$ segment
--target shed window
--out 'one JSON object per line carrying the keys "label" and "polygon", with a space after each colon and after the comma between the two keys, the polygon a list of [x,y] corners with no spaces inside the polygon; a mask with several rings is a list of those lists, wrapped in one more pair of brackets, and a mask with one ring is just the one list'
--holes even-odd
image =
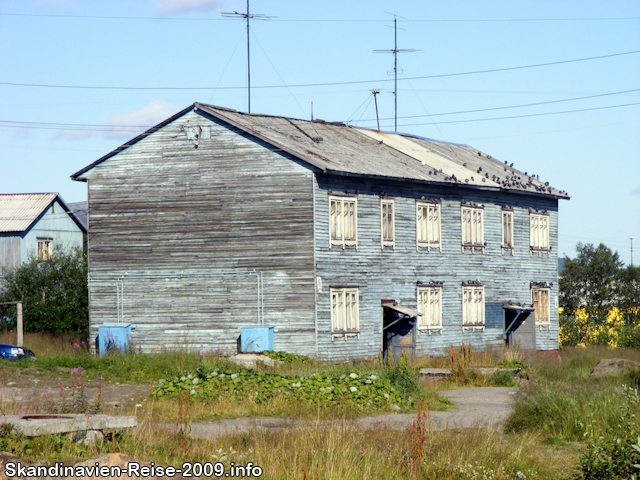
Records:
{"label": "shed window", "polygon": [[484,290],[484,286],[463,286],[463,327],[484,327],[485,323],[485,311]]}
{"label": "shed window", "polygon": [[549,219],[548,215],[534,213],[530,213],[530,247],[532,252],[535,251],[542,252],[540,251],[550,251],[549,238]]}
{"label": "shed window", "polygon": [[343,247],[350,245],[357,246],[357,199],[352,197],[329,197],[330,207],[330,246],[339,245]]}
{"label": "shed window", "polygon": [[425,329],[442,329],[442,287],[418,287],[418,311],[423,315],[418,317],[418,328]]}
{"label": "shed window", "polygon": [[331,311],[332,333],[336,334],[359,333],[359,299],[358,288],[330,288],[331,302]]}
{"label": "shed window", "polygon": [[483,214],[483,209],[476,207],[470,207],[462,206],[462,244],[463,248],[484,248]]}
{"label": "shed window", "polygon": [[441,248],[441,232],[440,205],[436,203],[417,202],[416,222],[417,228],[417,244],[418,248]]}
{"label": "shed window", "polygon": [[394,200],[381,200],[381,241],[382,247],[388,246],[395,247],[395,215]]}
{"label": "shed window", "polygon": [[542,287],[532,287],[531,294],[532,292],[532,303],[535,309],[535,318],[536,324],[548,324],[550,321],[550,306],[549,302],[550,294],[550,289]]}
{"label": "shed window", "polygon": [[514,228],[513,223],[513,211],[507,210],[502,210],[502,247],[505,249],[513,249],[513,240],[514,236],[513,231]]}
{"label": "shed window", "polygon": [[52,250],[52,246],[53,240],[50,238],[37,238],[37,260],[48,260],[51,258]]}

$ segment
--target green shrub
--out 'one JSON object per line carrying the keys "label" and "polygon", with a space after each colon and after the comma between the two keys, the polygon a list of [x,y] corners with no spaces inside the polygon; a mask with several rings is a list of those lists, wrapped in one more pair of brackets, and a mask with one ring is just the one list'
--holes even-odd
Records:
{"label": "green shrub", "polygon": [[497,372],[491,376],[491,385],[498,387],[512,387],[517,385],[517,384],[512,373],[506,371]]}
{"label": "green shrub", "polygon": [[634,411],[636,411],[640,400],[637,390],[623,385],[622,390],[622,400],[618,408],[619,418],[618,422],[609,423],[604,434],[600,434],[594,426],[599,421],[595,419],[595,414],[590,415],[585,425],[585,438],[588,442],[586,450],[581,459],[581,478],[585,480],[606,480],[627,478],[636,472],[634,465],[637,460],[637,445],[634,449],[634,443],[640,434]]}

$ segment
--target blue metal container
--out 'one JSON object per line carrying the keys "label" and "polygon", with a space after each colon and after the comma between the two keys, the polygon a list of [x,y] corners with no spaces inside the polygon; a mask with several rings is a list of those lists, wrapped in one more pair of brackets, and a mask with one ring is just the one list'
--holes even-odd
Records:
{"label": "blue metal container", "polygon": [[274,334],[274,327],[260,326],[256,326],[252,327],[241,327],[241,351],[244,353],[254,353],[273,350]]}
{"label": "blue metal container", "polygon": [[129,350],[131,338],[131,324],[127,323],[104,323],[99,326],[98,338],[99,350],[100,355],[107,353],[111,350],[118,350],[124,353]]}

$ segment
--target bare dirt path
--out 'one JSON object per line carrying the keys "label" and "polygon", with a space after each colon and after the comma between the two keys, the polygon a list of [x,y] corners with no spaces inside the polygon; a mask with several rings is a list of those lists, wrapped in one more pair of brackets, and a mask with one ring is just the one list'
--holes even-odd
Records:
{"label": "bare dirt path", "polygon": [[[475,428],[502,429],[513,407],[513,399],[519,388],[501,387],[483,387],[479,388],[467,388],[438,392],[450,399],[455,404],[452,409],[442,412],[429,412],[428,425],[434,429]],[[336,424],[331,421],[323,421],[296,420],[267,417],[247,417],[209,422],[197,422],[190,425],[190,436],[194,438],[211,439],[221,436],[244,433],[254,430],[264,430],[323,426],[328,427]],[[410,427],[416,418],[416,414],[401,414],[390,413],[343,421],[343,426],[362,429],[386,428],[396,430],[402,430]],[[170,429],[177,429],[176,425],[164,424],[163,427]]]}

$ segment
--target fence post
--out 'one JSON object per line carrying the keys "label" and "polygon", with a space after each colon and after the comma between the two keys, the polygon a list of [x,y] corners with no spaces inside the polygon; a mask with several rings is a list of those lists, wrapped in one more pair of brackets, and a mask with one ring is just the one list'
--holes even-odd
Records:
{"label": "fence post", "polygon": [[17,305],[17,346],[22,348],[23,344],[23,306],[22,302],[17,302],[16,307]]}

